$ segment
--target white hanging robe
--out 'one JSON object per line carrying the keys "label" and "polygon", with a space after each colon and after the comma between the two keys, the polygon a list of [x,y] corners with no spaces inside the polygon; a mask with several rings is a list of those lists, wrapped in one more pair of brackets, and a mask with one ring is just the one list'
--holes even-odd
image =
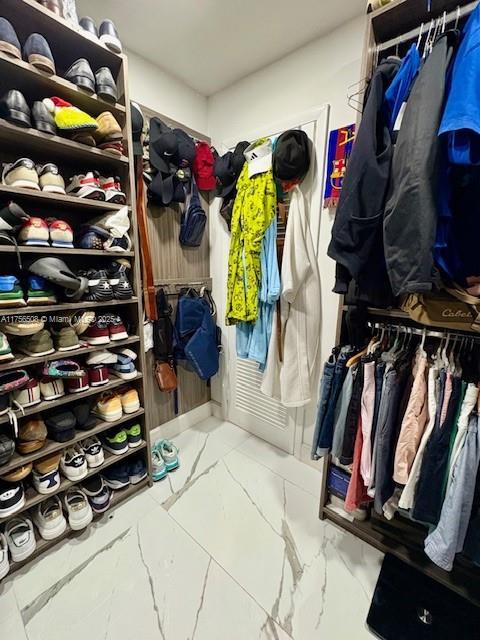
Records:
{"label": "white hanging robe", "polygon": [[277,399],[286,407],[298,407],[308,404],[316,394],[316,389],[312,388],[316,380],[317,361],[320,348],[320,327],[321,305],[320,275],[307,213],[305,197],[298,185],[292,191],[286,232],[281,274],[282,288],[281,299],[281,318],[283,363],[279,359],[277,321],[276,312],[274,318],[267,362],[261,389],[265,395]]}

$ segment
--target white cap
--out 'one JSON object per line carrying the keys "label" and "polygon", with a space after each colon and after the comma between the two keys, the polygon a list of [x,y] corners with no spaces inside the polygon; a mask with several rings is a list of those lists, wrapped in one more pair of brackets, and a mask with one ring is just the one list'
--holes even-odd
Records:
{"label": "white cap", "polygon": [[248,172],[250,178],[258,174],[271,170],[272,166],[272,140],[263,138],[253,143],[245,150],[244,155],[248,164]]}

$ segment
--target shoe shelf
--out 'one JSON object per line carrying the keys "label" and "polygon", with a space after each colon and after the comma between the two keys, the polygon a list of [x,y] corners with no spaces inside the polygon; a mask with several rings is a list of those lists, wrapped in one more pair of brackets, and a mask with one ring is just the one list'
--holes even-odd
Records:
{"label": "shoe shelf", "polygon": [[107,516],[107,518],[111,515],[111,511],[133,495],[137,493],[148,485],[148,478],[146,478],[138,483],[113,492],[111,504],[106,512],[98,514],[94,513],[94,518],[92,524],[85,528],[79,531],[75,531],[70,528],[68,524],[68,519],[67,515],[67,527],[64,533],[56,538],[48,541],[41,538],[37,530],[35,528],[36,542],[36,548],[33,554],[23,561],[19,562],[10,562],[9,576],[57,545],[59,543],[67,538],[79,537],[90,529],[93,523],[101,520],[103,516]]}
{"label": "shoe shelf", "polygon": [[[67,21],[44,7],[34,0],[1,0],[2,15],[16,25],[18,34],[19,25],[34,25],[36,31],[45,36],[48,41],[57,41],[64,44],[67,51],[75,50],[78,58],[83,57],[94,60],[98,66],[110,66],[117,68],[121,65],[124,57],[112,51],[99,41],[90,39],[80,28],[75,28]],[[28,33],[32,32],[31,28]]]}
{"label": "shoe shelf", "polygon": [[[40,494],[32,487],[28,488],[25,493],[25,504],[14,514],[0,519],[0,524],[6,522],[17,515],[37,505],[53,496],[64,492],[72,486],[78,484],[84,481],[89,477],[99,473],[116,463],[123,461],[129,457],[145,449],[147,445],[143,440],[140,445],[134,448],[129,449],[124,454],[118,455],[111,454],[108,452],[104,451],[105,460],[100,466],[89,469],[87,474],[82,479],[76,480],[71,480],[62,476],[60,484],[55,491],[48,494]],[[69,445],[65,443],[64,447]]]}
{"label": "shoe shelf", "polygon": [[18,468],[45,457],[92,436],[97,435],[130,421],[134,421],[144,415],[145,410],[141,408],[133,414],[124,414],[120,419],[113,422],[109,422],[101,421],[94,427],[88,430],[82,431],[78,430],[74,438],[66,442],[59,442],[47,439],[45,446],[41,449],[26,455],[16,453],[6,465],[0,466],[0,477]]}
{"label": "shoe shelf", "polygon": [[130,336],[127,339],[119,341],[113,341],[108,344],[100,345],[90,345],[86,344],[77,349],[69,351],[57,351],[46,356],[29,356],[21,354],[15,354],[15,359],[0,364],[0,371],[22,368],[33,365],[40,365],[48,361],[66,358],[76,358],[85,354],[106,349],[118,348],[140,342],[139,336]]}
{"label": "shoe shelf", "polygon": [[[16,199],[29,202],[43,207],[48,206],[54,206],[69,210],[86,209],[93,215],[98,215],[106,211],[116,211],[122,209],[124,205],[118,205],[102,201],[98,201],[66,195],[48,193],[31,189],[11,187],[4,185],[0,185],[0,196],[4,195],[12,199]],[[5,251],[4,246],[1,251]]]}
{"label": "shoe shelf", "polygon": [[21,254],[35,254],[75,256],[79,255],[97,257],[106,257],[112,259],[130,257],[134,256],[134,251],[114,252],[102,250],[71,248],[46,247],[24,246],[13,247],[7,246],[2,246],[2,252],[9,253],[16,253],[17,249]]}
{"label": "shoe shelf", "polygon": [[95,308],[99,307],[104,308],[115,306],[130,305],[138,304],[138,298],[134,297],[128,300],[114,300],[102,303],[88,301],[84,301],[73,303],[64,303],[48,305],[29,306],[5,308],[0,308],[0,320],[7,316],[22,315],[37,316],[40,314],[45,314],[49,316],[53,316],[58,312],[78,310],[89,308]]}
{"label": "shoe shelf", "polygon": [[[132,383],[142,379],[142,374],[138,373],[135,377],[127,381],[119,378],[110,380],[107,384],[92,388],[86,391],[77,393],[67,393],[63,396],[55,400],[45,400],[31,407],[26,408],[22,411],[16,409],[15,414],[19,418],[40,413],[49,409],[64,405],[107,391]],[[8,415],[4,415],[0,417],[0,424],[9,423]]]}
{"label": "shoe shelf", "polygon": [[21,128],[0,118],[0,142],[4,149],[28,145],[28,153],[43,154],[50,157],[54,154],[57,160],[61,158],[68,161],[73,159],[87,163],[99,163],[103,167],[109,167],[115,169],[128,163],[128,158],[124,156],[117,156],[97,148],[75,142],[66,138],[41,132],[32,128]]}
{"label": "shoe shelf", "polygon": [[[37,69],[25,61],[16,59],[0,53],[0,74],[2,86],[6,87],[10,81],[11,87],[21,90],[26,96],[27,100],[30,93],[35,94],[44,98],[55,96],[61,97],[94,117],[105,111],[110,111],[119,122],[125,121],[126,111],[124,106],[118,103],[113,104],[104,100],[93,94],[89,94],[81,90],[68,80],[56,75],[49,75]],[[2,16],[4,16],[2,1]]]}

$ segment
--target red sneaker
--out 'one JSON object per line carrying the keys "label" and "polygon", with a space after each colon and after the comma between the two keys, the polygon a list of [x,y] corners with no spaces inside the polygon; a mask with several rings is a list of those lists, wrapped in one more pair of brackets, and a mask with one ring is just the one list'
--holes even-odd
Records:
{"label": "red sneaker", "polygon": [[112,320],[110,321],[108,325],[110,340],[114,341],[126,339],[129,337],[124,324],[119,316],[114,316]]}
{"label": "red sneaker", "polygon": [[101,386],[109,382],[108,369],[105,365],[101,364],[97,365],[91,366],[88,369],[88,373],[90,386],[94,387]]}
{"label": "red sneaker", "polygon": [[80,378],[66,378],[65,382],[68,393],[78,393],[86,391],[90,388],[89,383],[89,377],[87,373]]}
{"label": "red sneaker", "polygon": [[92,324],[90,324],[87,330],[83,333],[82,338],[88,341],[89,344],[96,345],[108,344],[110,340],[111,331],[109,329],[110,326],[108,322],[104,320],[101,316],[98,316]]}

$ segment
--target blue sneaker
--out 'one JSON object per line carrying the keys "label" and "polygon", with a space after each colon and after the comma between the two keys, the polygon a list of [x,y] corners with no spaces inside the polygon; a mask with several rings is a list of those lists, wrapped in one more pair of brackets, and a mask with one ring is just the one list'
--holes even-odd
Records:
{"label": "blue sneaker", "polygon": [[[137,375],[137,371],[133,360],[136,358],[136,354],[130,350],[124,350],[124,352],[117,353],[117,362],[109,366],[109,372],[113,375],[122,379],[127,380],[134,379]],[[132,352],[134,357],[131,356]]]}
{"label": "blue sneaker", "polygon": [[152,477],[155,482],[160,480],[166,477],[168,472],[164,461],[159,450],[154,448],[152,451]]}
{"label": "blue sneaker", "polygon": [[114,490],[122,489],[130,484],[129,469],[127,463],[121,463],[108,468],[102,474],[106,485],[110,488]]}
{"label": "blue sneaker", "polygon": [[5,276],[0,276],[0,307],[14,307],[25,306],[26,304],[23,291],[18,278],[12,275],[7,275]]}
{"label": "blue sneaker", "polygon": [[173,471],[179,467],[178,451],[177,447],[167,440],[163,440],[158,442],[154,446],[154,450],[158,450],[164,461],[167,471]]}
{"label": "blue sneaker", "polygon": [[27,304],[32,305],[55,304],[57,301],[55,294],[44,278],[34,275],[29,275],[28,280]]}
{"label": "blue sneaker", "polygon": [[137,484],[147,477],[147,470],[145,462],[141,457],[136,459],[132,460],[128,463],[129,480],[132,485]]}

